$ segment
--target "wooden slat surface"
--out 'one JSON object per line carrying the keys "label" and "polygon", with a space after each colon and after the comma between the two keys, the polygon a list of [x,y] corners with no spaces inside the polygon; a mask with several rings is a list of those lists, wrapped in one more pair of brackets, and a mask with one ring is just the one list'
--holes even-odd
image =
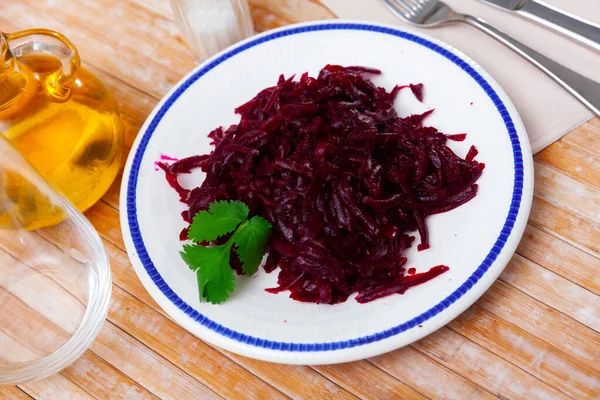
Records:
{"label": "wooden slat surface", "polygon": [[[86,214],[104,240],[111,262],[114,286],[108,320],[94,343],[82,358],[56,376],[16,387],[0,387],[0,398],[21,399],[155,398],[354,399],[444,398],[465,399],[507,398],[533,399],[600,398],[600,120],[593,119],[535,156],[535,196],[529,225],[515,256],[497,282],[474,306],[447,326],[411,346],[365,361],[331,366],[282,366],[245,358],[207,345],[176,325],[150,297],[134,273],[123,247],[118,218],[120,175],[104,198]],[[126,145],[129,149],[142,123],[160,98],[196,64],[178,32],[167,0],[19,0],[0,3],[0,30],[11,31],[43,26],[65,33],[77,46],[87,67],[105,83],[121,106],[126,129]],[[317,1],[249,0],[258,31],[294,22],[335,17]],[[59,337],[68,330],[68,321],[45,321],[46,329]],[[51,242],[60,239],[49,234],[43,238]],[[16,300],[10,306],[28,308]],[[10,247],[0,249],[10,255]]]}

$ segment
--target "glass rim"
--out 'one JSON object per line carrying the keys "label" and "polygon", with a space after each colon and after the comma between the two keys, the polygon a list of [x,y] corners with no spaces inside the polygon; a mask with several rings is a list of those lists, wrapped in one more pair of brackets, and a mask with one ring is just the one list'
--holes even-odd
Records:
{"label": "glass rim", "polygon": [[37,359],[4,367],[0,364],[0,385],[15,385],[45,378],[62,370],[78,359],[89,347],[98,334],[106,319],[108,312],[112,290],[112,277],[109,260],[101,239],[91,223],[72,205],[59,195],[63,201],[63,206],[73,212],[73,216],[85,225],[86,231],[93,237],[90,241],[98,258],[97,263],[88,264],[88,268],[92,269],[97,276],[94,285],[89,287],[89,296],[84,315],[79,326],[72,336],[56,350],[47,356]]}

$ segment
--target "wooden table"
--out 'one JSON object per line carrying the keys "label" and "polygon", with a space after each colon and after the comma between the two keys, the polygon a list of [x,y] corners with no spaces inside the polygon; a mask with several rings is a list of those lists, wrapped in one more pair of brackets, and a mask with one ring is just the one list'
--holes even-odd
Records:
{"label": "wooden table", "polygon": [[[0,387],[1,398],[69,399],[74,398],[256,398],[374,398],[378,399],[425,398],[481,399],[486,398],[600,398],[600,120],[594,119],[535,156],[536,179],[535,196],[529,224],[519,249],[501,277],[479,301],[449,325],[411,346],[371,359],[348,364],[318,367],[277,365],[245,358],[213,347],[194,337],[169,319],[142,287],[125,253],[119,225],[119,178],[104,198],[86,214],[104,240],[111,261],[114,283],[112,301],[107,321],[95,342],[82,358],[56,376],[17,387]],[[168,0],[4,0],[0,6],[0,29],[10,32],[31,27],[47,27],[66,34],[77,46],[88,67],[107,85],[120,104],[127,129],[127,143],[129,147],[143,122],[160,98],[195,64],[175,25]],[[329,10],[310,0],[251,0],[258,30],[301,20],[330,17]]]}

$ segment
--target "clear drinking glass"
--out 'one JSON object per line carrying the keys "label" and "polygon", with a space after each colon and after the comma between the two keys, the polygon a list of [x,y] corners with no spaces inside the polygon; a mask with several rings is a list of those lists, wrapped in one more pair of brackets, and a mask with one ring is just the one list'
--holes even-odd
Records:
{"label": "clear drinking glass", "polygon": [[[99,331],[106,317],[111,291],[111,273],[106,253],[100,238],[86,218],[63,197],[54,190],[4,137],[0,134],[0,384],[16,384],[43,378],[59,371],[77,359],[88,347]],[[52,226],[35,229],[36,224],[32,220],[49,214],[61,222]]]}
{"label": "clear drinking glass", "polygon": [[193,52],[198,61],[203,61],[223,49],[235,43],[252,35],[254,31],[249,6],[247,0],[170,0],[175,15],[183,36]]}

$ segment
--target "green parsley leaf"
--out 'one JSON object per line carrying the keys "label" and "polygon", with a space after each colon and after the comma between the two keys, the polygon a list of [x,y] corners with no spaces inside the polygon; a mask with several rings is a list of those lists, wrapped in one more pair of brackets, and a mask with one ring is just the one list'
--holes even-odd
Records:
{"label": "green parsley leaf", "polygon": [[256,216],[248,220],[249,209],[245,204],[235,201],[221,201],[212,203],[207,211],[202,211],[195,215],[188,231],[188,235],[191,240],[197,242],[211,242],[221,236],[234,232],[225,244],[211,247],[195,244],[184,245],[180,254],[183,260],[196,275],[199,292],[200,302],[204,298],[210,303],[219,304],[227,299],[235,287],[235,276],[230,264],[231,251],[234,246],[242,265],[242,269],[245,274],[250,276],[256,272],[265,253],[265,247],[271,233],[271,224],[260,216]]}
{"label": "green parsley leaf", "polygon": [[180,253],[182,258],[191,269],[196,272],[200,299],[205,298],[209,302],[213,304],[219,304],[227,299],[229,295],[235,288],[235,275],[229,264],[230,260],[231,248],[231,244],[225,244],[221,246],[208,247],[196,245],[184,245],[184,250]]}
{"label": "green parsley leaf", "polygon": [[265,246],[271,234],[271,224],[260,216],[254,216],[251,220],[241,225],[232,237],[239,259],[243,263],[242,268],[244,273],[249,276],[253,275],[257,271],[260,264],[265,253]]}
{"label": "green parsley leaf", "polygon": [[188,230],[188,236],[190,240],[197,242],[201,242],[205,241],[210,242],[218,238],[234,231],[240,223],[247,220],[249,211],[247,206],[243,203],[235,201],[219,201],[212,203],[209,207],[208,211],[201,211],[194,216],[193,221]]}

